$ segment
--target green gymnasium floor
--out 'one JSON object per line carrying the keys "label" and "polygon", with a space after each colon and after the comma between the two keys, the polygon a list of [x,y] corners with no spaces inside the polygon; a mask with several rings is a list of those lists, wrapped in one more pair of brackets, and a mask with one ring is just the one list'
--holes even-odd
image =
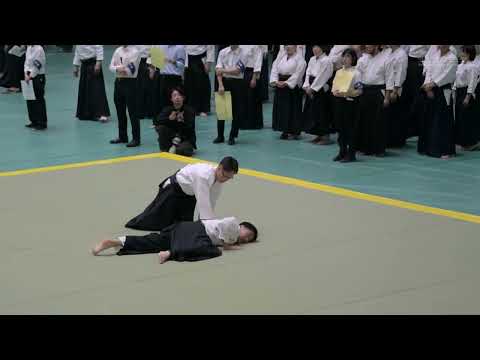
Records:
{"label": "green gymnasium floor", "polygon": [[[271,130],[271,103],[266,103],[264,107],[266,129],[259,131],[242,131],[237,146],[231,147],[225,144],[215,145],[211,143],[216,135],[216,125],[214,116],[197,119],[197,129],[199,150],[195,157],[207,160],[216,161],[227,153],[238,158],[242,167],[306,180],[446,209],[476,214],[480,214],[480,157],[480,152],[468,153],[459,152],[459,157],[446,161],[419,156],[415,151],[416,141],[409,142],[407,149],[390,151],[388,157],[381,159],[361,156],[357,163],[345,165],[332,162],[338,146],[315,146],[306,141],[311,138],[307,135],[300,141],[278,141],[279,134]],[[23,127],[27,119],[25,103],[21,95],[0,95],[0,129],[1,133],[0,152],[0,171],[6,171],[146,153],[157,152],[158,148],[155,132],[149,128],[150,120],[142,120],[142,146],[134,149],[128,149],[121,145],[110,145],[108,141],[116,136],[116,116],[113,100],[113,74],[107,69],[114,47],[106,47],[104,71],[112,119],[111,123],[82,122],[74,119],[78,82],[72,75],[72,53],[47,53],[47,81],[46,96],[49,125],[48,132],[37,133]]]}

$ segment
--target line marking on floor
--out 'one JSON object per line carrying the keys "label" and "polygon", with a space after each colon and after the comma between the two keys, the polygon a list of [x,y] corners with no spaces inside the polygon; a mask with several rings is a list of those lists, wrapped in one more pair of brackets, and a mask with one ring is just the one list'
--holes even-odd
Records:
{"label": "line marking on floor", "polygon": [[[345,197],[363,200],[388,206],[394,207],[451,218],[468,222],[480,224],[480,216],[472,214],[432,207],[414,203],[355,191],[343,188],[303,180],[289,177],[281,176],[249,169],[240,168],[240,174],[287,185],[291,185],[303,188],[310,189]],[[130,161],[156,158],[163,159],[167,159],[189,164],[202,162],[216,164],[202,159],[186,157],[163,152],[164,153],[154,153],[107,159],[43,167],[3,172],[0,172],[0,177],[5,177],[41,173],[101,165],[121,163]]]}

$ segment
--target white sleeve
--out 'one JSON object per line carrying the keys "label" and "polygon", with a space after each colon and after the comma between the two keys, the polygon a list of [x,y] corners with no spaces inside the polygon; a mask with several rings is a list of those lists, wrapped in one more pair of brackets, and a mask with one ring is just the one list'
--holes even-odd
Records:
{"label": "white sleeve", "polygon": [[399,68],[400,68],[398,76],[398,79],[395,80],[395,86],[402,87],[406,79],[407,74],[408,62],[408,56],[403,56],[401,60],[400,58],[399,64]]}
{"label": "white sleeve", "polygon": [[478,84],[478,80],[479,76],[477,68],[474,66],[472,66],[470,71],[469,73],[469,77],[467,93],[472,94],[474,94],[477,86]]}
{"label": "white sleeve", "polygon": [[333,64],[329,59],[323,63],[319,74],[316,77],[314,81],[311,86],[312,90],[316,91],[317,92],[323,88],[327,83],[330,78],[332,77],[333,73]]}
{"label": "white sleeve", "polygon": [[309,61],[307,66],[305,80],[303,86],[304,89],[307,89],[309,86],[310,88],[309,79],[309,78],[312,72],[313,62],[313,56]]}
{"label": "white sleeve", "polygon": [[442,72],[434,79],[433,80],[435,84],[439,87],[441,87],[449,83],[454,81],[456,77],[456,72],[458,65],[458,64],[456,59],[451,59],[442,70]]}
{"label": "white sleeve", "polygon": [[116,69],[121,65],[117,63],[117,57],[118,49],[113,53],[112,57],[111,62],[109,67],[110,71],[116,74]]}
{"label": "white sleeve", "polygon": [[215,58],[215,49],[214,45],[207,45],[207,62],[214,63],[215,61],[214,56]]}
{"label": "white sleeve", "polygon": [[289,78],[286,82],[288,86],[292,89],[296,87],[303,76],[305,72],[306,64],[305,60],[302,58],[298,57],[297,64],[295,71]]}
{"label": "white sleeve", "polygon": [[197,201],[197,207],[200,219],[203,220],[214,219],[215,217],[212,204],[211,190],[209,185],[207,179],[200,177],[194,177],[194,181],[192,185],[193,190]]}
{"label": "white sleeve", "polygon": [[104,57],[104,52],[103,45],[95,45],[96,59],[98,61],[103,61]]}
{"label": "white sleeve", "polygon": [[81,65],[78,51],[78,45],[76,45],[75,48],[75,52],[73,62],[74,65],[79,66]]}
{"label": "white sleeve", "polygon": [[221,51],[220,52],[218,56],[216,67],[217,68],[225,68],[223,61],[224,53],[225,52]]}
{"label": "white sleeve", "polygon": [[30,72],[30,76],[33,78],[39,74],[40,69],[44,66],[45,62],[45,54],[39,49],[35,49],[35,50],[31,52],[31,57],[30,64],[31,62]]}
{"label": "white sleeve", "polygon": [[271,70],[269,83],[271,84],[277,82],[278,80],[278,63],[279,59],[277,56],[277,58],[272,64],[272,68]]}
{"label": "white sleeve", "polygon": [[392,90],[394,89],[395,79],[395,72],[399,70],[396,66],[396,61],[392,58],[388,58],[385,63],[385,76],[386,90]]}
{"label": "white sleeve", "polygon": [[254,60],[254,72],[261,72],[262,67],[263,55],[262,51],[259,45],[257,45],[256,47],[255,45],[254,55],[255,59]]}

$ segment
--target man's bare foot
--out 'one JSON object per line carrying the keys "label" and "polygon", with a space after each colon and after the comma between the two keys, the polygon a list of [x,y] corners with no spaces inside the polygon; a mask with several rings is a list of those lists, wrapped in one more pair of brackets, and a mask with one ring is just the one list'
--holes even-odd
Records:
{"label": "man's bare foot", "polygon": [[168,260],[171,254],[170,251],[166,250],[168,251],[161,251],[158,253],[159,259],[159,263],[162,264]]}
{"label": "man's bare foot", "polygon": [[97,255],[104,250],[117,246],[118,246],[122,245],[120,241],[112,240],[103,240],[93,248],[92,247],[91,253],[95,256]]}

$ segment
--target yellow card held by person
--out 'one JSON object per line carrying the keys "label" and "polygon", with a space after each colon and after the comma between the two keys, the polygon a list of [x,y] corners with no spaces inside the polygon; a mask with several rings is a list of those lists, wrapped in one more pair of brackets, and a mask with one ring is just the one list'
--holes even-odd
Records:
{"label": "yellow card held by person", "polygon": [[343,69],[339,69],[336,73],[333,83],[332,88],[332,92],[333,92],[337,91],[346,93],[350,89],[354,74],[354,72],[352,71],[347,71]]}
{"label": "yellow card held by person", "polygon": [[217,92],[215,92],[215,104],[217,116],[218,120],[225,120],[230,121],[233,119],[232,110],[231,92],[227,91],[225,91],[223,95],[221,95]]}
{"label": "yellow card held by person", "polygon": [[163,49],[159,48],[152,47],[150,50],[151,62],[152,65],[161,70],[165,67],[166,63],[165,59],[167,58]]}

